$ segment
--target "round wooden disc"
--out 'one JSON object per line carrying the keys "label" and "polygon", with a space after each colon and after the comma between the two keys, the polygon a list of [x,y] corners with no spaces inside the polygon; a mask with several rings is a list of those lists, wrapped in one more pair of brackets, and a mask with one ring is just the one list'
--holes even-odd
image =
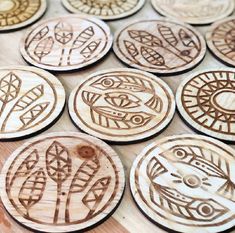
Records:
{"label": "round wooden disc", "polygon": [[63,87],[59,80],[54,76],[47,72],[37,68],[22,66],[12,66],[8,67],[1,67],[0,70],[0,140],[16,138],[28,136],[37,132],[47,127],[57,119],[62,111],[65,104],[65,92]]}
{"label": "round wooden disc", "polygon": [[49,70],[62,71],[78,69],[94,63],[102,58],[110,49],[112,45],[112,36],[109,27],[105,23],[100,20],[86,16],[74,15],[65,16],[44,21],[34,25],[25,35],[21,43],[21,55],[30,63],[41,68]]}
{"label": "round wooden disc", "polygon": [[88,0],[62,0],[62,2],[66,9],[67,9],[71,12],[76,13],[84,13],[86,14],[95,16],[100,18],[104,20],[109,20],[122,18],[133,14],[142,8],[146,0],[127,0],[123,1],[117,0],[107,0],[103,1],[97,0],[92,1]]}
{"label": "round wooden disc", "polygon": [[207,137],[195,135],[175,135],[157,141],[146,147],[140,155],[136,158],[131,169],[130,178],[130,185],[132,194],[137,204],[144,214],[156,223],[173,230],[187,233],[206,232],[210,233],[224,231],[234,226],[235,222],[235,180],[233,173],[235,166],[235,151],[228,146],[216,140]]}
{"label": "round wooden disc", "polygon": [[234,70],[224,69],[222,70],[206,71],[192,74],[191,76],[185,79],[180,85],[177,91],[176,98],[179,111],[185,120],[193,127],[201,132],[216,138],[228,141],[235,141],[235,74]]}
{"label": "round wooden disc", "polygon": [[188,25],[171,21],[170,19],[162,19],[138,21],[124,27],[116,33],[113,49],[117,56],[124,62],[130,66],[154,73],[167,74],[177,73],[191,69],[197,65],[204,57],[206,50],[206,45],[204,39],[195,29]]}
{"label": "round wooden disc", "polygon": [[33,0],[35,1],[27,0],[1,0],[0,3],[0,31],[15,29],[23,27],[28,25],[32,23],[38,19],[43,15],[46,10],[47,6],[47,1],[45,0]]}
{"label": "round wooden disc", "polygon": [[182,0],[151,0],[152,4],[156,11],[157,11],[162,15],[169,17],[173,17],[190,24],[201,25],[209,24],[216,21],[221,19],[229,15],[233,12],[234,8],[234,0],[196,0],[192,1]]}
{"label": "round wooden disc", "polygon": [[66,232],[83,230],[94,225],[108,217],[115,209],[120,201],[124,190],[125,182],[124,170],[121,162],[117,154],[105,143],[95,138],[79,133],[74,132],[64,133],[54,133],[41,136],[24,144],[11,155],[3,167],[1,179],[1,196],[3,204],[12,217],[24,225],[38,231],[53,232]]}
{"label": "round wooden disc", "polygon": [[206,35],[206,38],[207,44],[211,52],[220,60],[228,65],[235,67],[235,45],[234,41],[235,23],[235,17],[230,17],[215,23],[211,26]]}
{"label": "round wooden disc", "polygon": [[84,131],[90,134],[105,140],[116,142],[132,142],[147,138],[161,131],[172,120],[175,110],[175,102],[173,93],[165,82],[153,75],[148,73],[133,69],[119,69],[106,70],[93,74],[84,82],[73,90],[69,99],[69,112],[72,119],[75,124]]}

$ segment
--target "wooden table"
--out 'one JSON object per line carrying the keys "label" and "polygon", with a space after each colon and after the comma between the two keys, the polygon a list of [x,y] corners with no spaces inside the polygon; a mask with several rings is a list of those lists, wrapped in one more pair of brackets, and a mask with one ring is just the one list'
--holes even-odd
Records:
{"label": "wooden table", "polygon": [[[150,140],[141,143],[128,145],[112,145],[113,149],[119,154],[125,168],[126,178],[126,188],[124,197],[119,207],[113,215],[109,219],[99,226],[90,231],[93,233],[108,233],[112,231],[114,233],[137,232],[159,232],[166,232],[152,223],[142,214],[133,201],[129,188],[129,174],[132,163],[137,155],[147,145],[156,140],[170,135],[188,133],[196,133],[185,124],[176,112],[172,122],[161,134],[156,136]],[[62,81],[67,93],[67,98],[74,87],[83,81],[86,77],[94,72],[104,69],[119,67],[127,67],[121,61],[120,62],[111,50],[110,53],[99,62],[89,67],[76,72],[58,73],[53,73]],[[0,66],[13,65],[27,65],[21,56],[19,50],[20,39],[28,28],[24,29],[0,34]],[[146,0],[145,6],[136,14],[127,18],[108,22],[113,33],[122,25],[135,20],[145,19],[160,18],[159,14],[153,10],[150,0]],[[14,233],[31,232],[16,222],[9,216],[0,204],[0,233]],[[55,125],[43,133],[62,131],[76,131],[78,130],[71,122],[66,108],[62,116]],[[0,162],[0,170],[8,157],[18,146],[22,144],[25,140],[11,142],[0,142],[0,149],[1,153]],[[49,5],[46,13],[41,20],[55,16],[69,14],[63,7],[59,0],[48,0]],[[218,61],[207,51],[206,57],[200,65],[196,67],[193,71],[198,71],[205,69],[222,68],[227,67]],[[192,71],[176,76],[161,77],[172,89],[174,93],[182,80],[189,75]],[[208,26],[196,27],[204,36]],[[231,146],[235,149],[235,145]]]}

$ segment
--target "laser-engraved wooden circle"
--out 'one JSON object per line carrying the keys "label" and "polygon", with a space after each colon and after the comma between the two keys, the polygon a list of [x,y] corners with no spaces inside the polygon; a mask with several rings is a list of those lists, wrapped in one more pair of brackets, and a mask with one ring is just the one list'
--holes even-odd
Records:
{"label": "laser-engraved wooden circle", "polygon": [[191,1],[185,0],[151,0],[153,7],[157,11],[162,15],[172,18],[176,18],[187,23],[197,25],[202,25],[209,24],[216,21],[226,17],[232,13],[234,9],[234,0],[189,0]]}
{"label": "laser-engraved wooden circle", "polygon": [[87,66],[101,59],[110,49],[112,45],[112,36],[108,25],[98,19],[87,16],[73,15],[46,20],[34,25],[25,35],[21,43],[21,55],[30,63],[41,68],[49,70],[63,71],[77,69]]}
{"label": "laser-engraved wooden circle", "polygon": [[84,131],[92,135],[108,141],[119,142],[132,142],[147,138],[159,132],[168,125],[173,117],[175,110],[175,103],[174,96],[171,90],[165,82],[153,75],[148,73],[133,69],[120,69],[111,69],[98,72],[88,77],[84,82],[74,89],[69,98],[69,112],[73,122]]}
{"label": "laser-engraved wooden circle", "polygon": [[196,135],[176,135],[158,140],[145,148],[132,165],[130,176],[130,185],[132,194],[136,203],[146,216],[158,224],[173,230],[187,233],[206,232],[220,232],[228,229],[234,226],[235,222],[235,178],[233,174],[235,167],[235,152],[232,148],[217,140],[208,137]]}
{"label": "laser-engraved wooden circle", "polygon": [[9,66],[9,67],[0,67],[0,140],[25,137],[44,129],[54,122],[59,116],[62,111],[65,104],[65,92],[63,86],[57,78],[49,73],[40,69],[26,66]]}
{"label": "laser-engraved wooden circle", "polygon": [[220,60],[228,65],[235,67],[235,63],[235,17],[230,17],[215,23],[211,26],[206,35],[206,38],[207,44],[211,52]]}
{"label": "laser-engraved wooden circle", "polygon": [[86,14],[95,16],[100,18],[104,20],[109,20],[122,18],[133,14],[142,8],[145,2],[145,0],[103,0],[105,1],[95,0],[92,1],[88,0],[62,0],[62,2],[66,9],[67,9],[71,12],[76,13],[84,13]]}
{"label": "laser-engraved wooden circle", "polygon": [[191,69],[197,65],[204,57],[206,50],[206,45],[204,39],[195,29],[188,25],[171,21],[172,20],[161,18],[163,19],[145,20],[134,22],[124,27],[116,33],[113,48],[118,58],[130,66],[154,73],[165,74],[169,74],[181,72]]}
{"label": "laser-engraved wooden circle", "polygon": [[83,230],[96,224],[108,217],[115,209],[120,201],[124,190],[125,182],[124,170],[121,162],[117,154],[106,144],[98,139],[84,134],[73,132],[62,132],[44,135],[37,138],[26,143],[15,151],[6,162],[2,170],[1,181],[1,196],[3,204],[12,217],[24,225],[38,231],[55,232],[68,232],[72,231]]}
{"label": "laser-engraved wooden circle", "polygon": [[181,83],[177,91],[176,98],[179,111],[185,120],[193,127],[201,132],[216,138],[228,141],[235,141],[235,71],[230,69],[224,69],[222,70],[206,71],[192,74]]}
{"label": "laser-engraved wooden circle", "polygon": [[47,1],[45,0],[36,0],[32,1],[30,0],[0,0],[0,31],[15,29],[23,27],[28,25],[39,19],[44,13],[46,11],[47,5]]}

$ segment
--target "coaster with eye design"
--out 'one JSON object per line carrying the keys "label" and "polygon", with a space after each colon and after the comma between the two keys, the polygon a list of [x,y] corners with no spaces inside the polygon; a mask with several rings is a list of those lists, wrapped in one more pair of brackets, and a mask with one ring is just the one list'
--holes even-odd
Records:
{"label": "coaster with eye design", "polygon": [[224,69],[210,71],[212,70],[198,72],[191,75],[181,83],[177,91],[176,98],[178,110],[187,123],[188,123],[197,130],[208,135],[222,140],[231,141],[235,141],[235,74],[234,70]]}
{"label": "coaster with eye design", "polygon": [[133,69],[123,69],[119,68],[106,70],[95,73],[90,76],[81,84],[73,90],[70,96],[68,105],[71,118],[75,125],[84,131],[92,135],[105,140],[115,142],[133,142],[145,139],[159,132],[168,125],[173,117],[175,110],[175,102],[173,94],[171,90],[165,82],[153,75],[148,73]]}
{"label": "coaster with eye design", "polygon": [[39,19],[44,13],[46,11],[47,5],[47,1],[45,0],[33,0],[35,1],[27,0],[1,0],[0,3],[0,31],[10,30],[13,29],[17,29],[28,25]]}
{"label": "coaster with eye design", "polygon": [[84,13],[86,14],[95,16],[104,20],[111,20],[126,17],[133,14],[142,8],[146,0],[107,0],[103,1],[97,0],[89,1],[91,0],[62,0],[62,2],[66,9],[67,9],[71,12],[76,13]]}
{"label": "coaster with eye design", "polygon": [[0,182],[1,198],[4,206],[11,216],[16,220],[25,226],[37,231],[50,232],[67,232],[82,231],[95,225],[106,219],[117,207],[121,200],[124,191],[125,183],[124,169],[118,155],[105,143],[100,140],[85,134],[74,132],[59,132],[43,135],[25,143],[10,155],[2,170]]}
{"label": "coaster with eye design", "polygon": [[130,174],[130,186],[133,197],[138,206],[146,216],[156,223],[167,228],[175,231],[196,233],[197,232],[211,232],[209,233],[221,232],[233,227],[235,223],[235,180],[233,173],[235,166],[235,152],[232,148],[217,140],[208,137],[197,135],[176,135],[158,140],[145,148],[140,155],[138,155],[132,166]]}
{"label": "coaster with eye design", "polygon": [[137,21],[129,24],[121,28],[115,35],[114,40],[113,49],[118,58],[129,66],[154,73],[163,74],[171,74],[180,73],[192,69],[201,62],[205,55],[206,49],[206,44],[204,38],[191,26],[165,18],[158,19]]}

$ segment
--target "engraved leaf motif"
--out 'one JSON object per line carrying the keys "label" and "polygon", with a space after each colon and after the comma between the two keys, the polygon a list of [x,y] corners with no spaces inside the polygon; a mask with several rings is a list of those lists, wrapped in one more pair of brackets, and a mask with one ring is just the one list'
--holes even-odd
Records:
{"label": "engraved leaf motif", "polygon": [[51,36],[49,37],[44,39],[39,42],[36,47],[34,51],[34,53],[39,59],[41,61],[43,57],[47,56],[52,50],[54,44],[54,40]]}
{"label": "engraved leaf motif", "polygon": [[198,46],[196,44],[193,40],[191,36],[183,29],[180,29],[179,32],[179,36],[182,42],[186,47],[190,47],[195,48],[198,50]]}
{"label": "engraved leaf motif", "polygon": [[139,54],[138,50],[134,44],[135,43],[129,42],[131,41],[124,40],[124,44],[129,54],[135,59],[135,57]]}
{"label": "engraved leaf motif", "polygon": [[162,55],[161,55],[157,52],[154,50],[150,48],[145,47],[141,47],[141,53],[143,57],[146,61],[152,65],[157,66],[164,66],[165,64],[165,60]]}
{"label": "engraved leaf motif", "polygon": [[43,27],[40,31],[36,33],[28,44],[28,46],[34,41],[40,41],[42,39],[48,34],[49,30],[48,26],[44,26],[46,27]]}
{"label": "engraved leaf motif", "polygon": [[178,44],[178,41],[176,37],[170,27],[165,26],[160,24],[158,24],[158,30],[161,35],[165,40],[168,43],[174,47]]}
{"label": "engraved leaf motif", "polygon": [[54,33],[56,41],[64,45],[71,41],[73,36],[73,31],[72,27],[69,23],[60,21],[58,24],[57,23],[54,29]]}
{"label": "engraved leaf motif", "polygon": [[88,44],[85,48],[81,50],[80,54],[85,58],[87,59],[88,58],[93,54],[100,44],[101,42],[101,40],[97,41],[93,41]]}
{"label": "engraved leaf motif", "polygon": [[147,174],[150,180],[153,181],[153,179],[154,179],[164,173],[168,171],[167,170],[156,157],[153,157],[149,162],[147,166]]}

